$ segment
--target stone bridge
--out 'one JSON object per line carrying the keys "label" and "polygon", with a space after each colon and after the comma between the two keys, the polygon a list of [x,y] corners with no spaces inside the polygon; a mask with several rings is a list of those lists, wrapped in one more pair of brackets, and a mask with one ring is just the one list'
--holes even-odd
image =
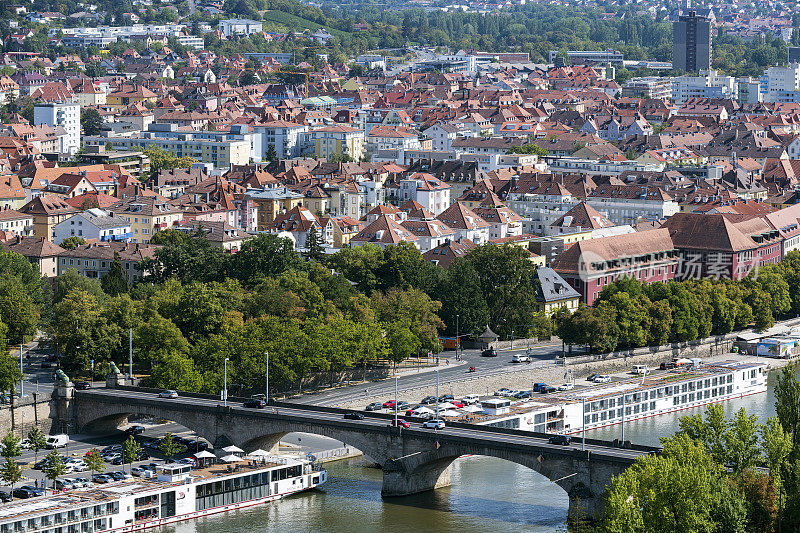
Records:
{"label": "stone bridge", "polygon": [[390,427],[387,418],[372,415],[363,420],[343,420],[342,410],[286,405],[259,410],[243,408],[239,402],[230,402],[226,407],[217,399],[187,397],[164,399],[151,392],[111,389],[74,390],[59,413],[71,417],[70,426],[80,433],[110,430],[124,424],[129,416],[138,415],[173,421],[193,431],[216,446],[234,444],[248,451],[256,449],[276,450],[280,439],[288,433],[301,432],[326,436],[345,443],[360,450],[383,469],[382,494],[387,497],[413,494],[449,485],[451,463],[462,455],[479,455],[498,458],[521,464],[538,472],[561,486],[568,493],[571,510],[579,503],[584,512],[595,516],[602,504],[603,493],[613,476],[622,472],[648,449],[623,449],[593,440],[582,450],[580,445],[562,446],[549,444],[546,436],[483,426],[460,424],[438,431],[423,429],[417,424],[408,429]]}

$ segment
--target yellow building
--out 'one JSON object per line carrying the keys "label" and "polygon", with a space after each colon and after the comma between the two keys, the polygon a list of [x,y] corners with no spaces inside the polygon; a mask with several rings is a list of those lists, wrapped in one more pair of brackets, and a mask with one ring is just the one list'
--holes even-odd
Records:
{"label": "yellow building", "polygon": [[537,289],[536,302],[537,311],[549,315],[561,308],[565,308],[571,312],[578,308],[580,300],[580,294],[572,287],[554,270],[548,267],[538,266],[536,273],[539,280],[539,285]]}
{"label": "yellow building", "polygon": [[347,155],[357,162],[364,158],[364,134],[362,130],[344,125],[334,125],[313,130],[310,132],[311,138],[314,143],[315,149],[315,156],[318,158],[328,159],[335,154]]}
{"label": "yellow building", "polygon": [[43,238],[52,242],[54,238],[55,225],[65,220],[79,211],[79,210],[68,204],[61,198],[57,196],[49,194],[45,194],[34,198],[19,209],[19,212],[33,217],[34,221],[34,236],[39,239]]}
{"label": "yellow building", "polygon": [[135,84],[133,85],[124,85],[108,94],[106,98],[106,104],[110,106],[115,107],[121,110],[128,107],[129,105],[138,103],[145,104],[149,102],[155,105],[157,98],[156,94],[142,85]]}
{"label": "yellow building", "polygon": [[154,234],[161,230],[171,228],[183,220],[183,212],[169,204],[153,196],[141,196],[136,195],[128,197],[108,208],[110,213],[123,219],[131,225],[131,242],[147,244]]}
{"label": "yellow building", "polygon": [[258,231],[267,231],[271,228],[277,216],[282,213],[287,212],[298,206],[302,207],[304,202],[304,197],[300,194],[283,187],[274,188],[259,190],[249,190],[247,193],[250,197],[257,208],[257,227]]}

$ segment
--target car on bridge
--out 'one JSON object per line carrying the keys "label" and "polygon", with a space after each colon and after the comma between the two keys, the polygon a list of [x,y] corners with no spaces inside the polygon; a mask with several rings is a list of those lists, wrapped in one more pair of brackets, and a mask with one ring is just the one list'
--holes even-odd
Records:
{"label": "car on bridge", "polygon": [[411,427],[411,424],[407,421],[397,418],[399,419],[395,419],[391,420],[389,425],[392,427],[400,427],[405,428],[407,429]]}
{"label": "car on bridge", "polygon": [[351,420],[364,420],[365,416],[361,413],[355,412],[344,413],[344,419]]}
{"label": "car on bridge", "polygon": [[571,444],[571,437],[567,435],[554,435],[547,440],[551,444],[559,445],[563,445],[567,446]]}
{"label": "car on bridge", "polygon": [[440,430],[445,428],[445,422],[440,419],[435,419],[433,420],[429,420],[423,423],[421,427],[428,429]]}
{"label": "car on bridge", "polygon": [[243,407],[251,409],[262,409],[266,407],[266,401],[258,399],[254,399],[243,402]]}
{"label": "car on bridge", "polygon": [[528,355],[524,354],[515,354],[512,358],[512,363],[530,363],[532,358]]}
{"label": "car on bridge", "polygon": [[383,404],[380,402],[372,402],[366,406],[365,411],[375,411],[379,410],[383,408]]}
{"label": "car on bridge", "polygon": [[171,399],[178,398],[178,394],[177,391],[173,390],[167,390],[160,392],[158,395],[159,398],[167,398]]}
{"label": "car on bridge", "polygon": [[492,348],[488,348],[488,349],[482,351],[481,354],[482,357],[497,357],[498,354],[496,349]]}
{"label": "car on bridge", "polygon": [[83,381],[75,383],[75,387],[74,385],[75,390],[87,390],[91,389],[91,383],[86,381]]}

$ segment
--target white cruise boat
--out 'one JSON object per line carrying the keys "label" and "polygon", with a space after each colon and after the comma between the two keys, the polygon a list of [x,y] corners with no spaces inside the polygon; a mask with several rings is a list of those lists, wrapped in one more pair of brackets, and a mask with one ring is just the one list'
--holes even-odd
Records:
{"label": "white cruise boat", "polygon": [[82,533],[139,531],[154,527],[199,517],[258,505],[319,486],[327,480],[327,473],[307,459],[283,456],[267,456],[254,459],[245,459],[231,465],[219,464],[194,469],[182,464],[169,464],[158,467],[155,479],[134,479],[33,498],[14,501],[0,506],[0,533]]}

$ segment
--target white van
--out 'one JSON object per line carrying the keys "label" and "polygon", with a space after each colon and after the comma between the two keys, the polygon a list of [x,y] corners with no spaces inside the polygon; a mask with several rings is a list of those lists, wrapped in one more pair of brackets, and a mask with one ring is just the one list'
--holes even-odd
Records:
{"label": "white van", "polygon": [[635,365],[633,369],[633,374],[638,375],[646,375],[650,374],[650,370],[648,369],[647,365]]}
{"label": "white van", "polygon": [[528,363],[532,361],[529,355],[525,354],[515,354],[512,358],[512,363],[520,363],[524,362]]}
{"label": "white van", "polygon": [[58,448],[67,446],[69,439],[68,435],[64,434],[58,434],[49,436],[46,441],[46,448],[49,449]]}
{"label": "white van", "polygon": [[465,404],[469,405],[476,404],[480,400],[480,396],[476,394],[472,394],[465,396],[462,400]]}

